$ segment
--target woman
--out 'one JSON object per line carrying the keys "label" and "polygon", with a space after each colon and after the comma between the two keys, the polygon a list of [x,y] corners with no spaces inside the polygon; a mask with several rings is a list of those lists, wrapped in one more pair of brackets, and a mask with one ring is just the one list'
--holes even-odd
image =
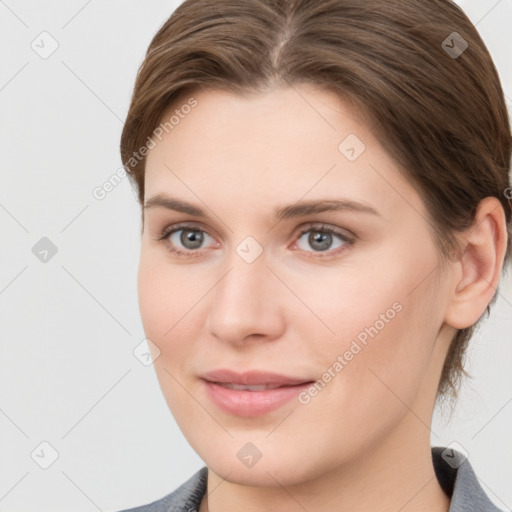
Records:
{"label": "woman", "polygon": [[435,402],[455,400],[463,373],[463,355],[476,325],[495,300],[501,272],[510,257],[511,204],[508,198],[511,139],[503,92],[493,62],[474,26],[456,5],[447,0],[219,0],[185,0],[155,35],[139,72],[121,143],[122,161],[137,189],[142,211],[142,240],[138,284],[140,310],[161,388],[180,429],[206,465],[172,494],[133,511],[352,511],[498,511],[483,491],[461,446],[430,447],[430,428]]}

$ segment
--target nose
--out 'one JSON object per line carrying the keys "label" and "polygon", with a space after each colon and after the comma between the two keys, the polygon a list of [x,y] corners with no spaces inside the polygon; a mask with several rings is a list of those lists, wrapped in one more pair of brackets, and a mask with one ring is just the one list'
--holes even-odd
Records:
{"label": "nose", "polygon": [[207,327],[209,334],[220,340],[235,346],[245,345],[249,339],[266,341],[278,338],[282,335],[285,323],[284,314],[284,307],[283,286],[267,266],[267,262],[263,255],[251,263],[245,262],[235,254],[234,258],[230,260],[230,266],[214,287],[211,293],[211,305],[207,319]]}

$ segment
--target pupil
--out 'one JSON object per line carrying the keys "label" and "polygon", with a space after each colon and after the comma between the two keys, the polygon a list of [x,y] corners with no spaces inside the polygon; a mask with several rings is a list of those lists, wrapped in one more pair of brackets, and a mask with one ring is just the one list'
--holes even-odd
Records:
{"label": "pupil", "polygon": [[328,249],[331,244],[332,235],[329,233],[324,233],[316,232],[311,234],[309,238],[309,242],[315,250],[324,250]]}
{"label": "pupil", "polygon": [[183,230],[180,238],[180,242],[188,249],[194,249],[200,247],[203,240],[203,236],[201,232],[197,231],[187,230]]}

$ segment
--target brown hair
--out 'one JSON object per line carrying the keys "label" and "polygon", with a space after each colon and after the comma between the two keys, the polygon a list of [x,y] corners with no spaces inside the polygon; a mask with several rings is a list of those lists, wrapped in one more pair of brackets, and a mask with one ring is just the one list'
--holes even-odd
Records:
{"label": "brown hair", "polygon": [[[475,27],[458,6],[448,0],[185,0],[173,13],[153,38],[138,74],[130,107],[121,137],[121,157],[131,181],[135,182],[141,207],[144,201],[144,157],[170,104],[200,88],[218,88],[236,93],[263,92],[276,85],[291,85],[302,82],[313,83],[334,91],[343,99],[355,105],[371,124],[372,130],[409,180],[422,195],[443,257],[447,257],[455,247],[453,233],[471,227],[478,203],[487,196],[498,197],[504,209],[509,233],[505,261],[509,261],[511,250],[510,237],[511,215],[509,171],[511,155],[511,133],[502,87],[490,54]],[[462,374],[469,375],[464,369],[465,350],[477,324],[458,331],[451,343],[438,385],[437,398],[450,396],[456,400]],[[497,290],[487,312],[497,297]]]}

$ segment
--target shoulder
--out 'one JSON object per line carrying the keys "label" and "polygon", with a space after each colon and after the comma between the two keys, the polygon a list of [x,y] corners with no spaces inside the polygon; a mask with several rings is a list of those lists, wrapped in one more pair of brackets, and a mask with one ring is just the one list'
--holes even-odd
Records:
{"label": "shoulder", "polygon": [[489,512],[503,512],[489,498],[483,489],[467,457],[462,453],[454,449],[447,447],[432,447],[432,457],[436,476],[441,486],[445,492],[451,499],[449,512],[466,512],[470,511]]}
{"label": "shoulder", "polygon": [[208,468],[204,466],[193,475],[185,482],[172,492],[160,499],[151,503],[131,509],[127,509],[119,512],[197,512],[203,496],[206,491],[207,477]]}

